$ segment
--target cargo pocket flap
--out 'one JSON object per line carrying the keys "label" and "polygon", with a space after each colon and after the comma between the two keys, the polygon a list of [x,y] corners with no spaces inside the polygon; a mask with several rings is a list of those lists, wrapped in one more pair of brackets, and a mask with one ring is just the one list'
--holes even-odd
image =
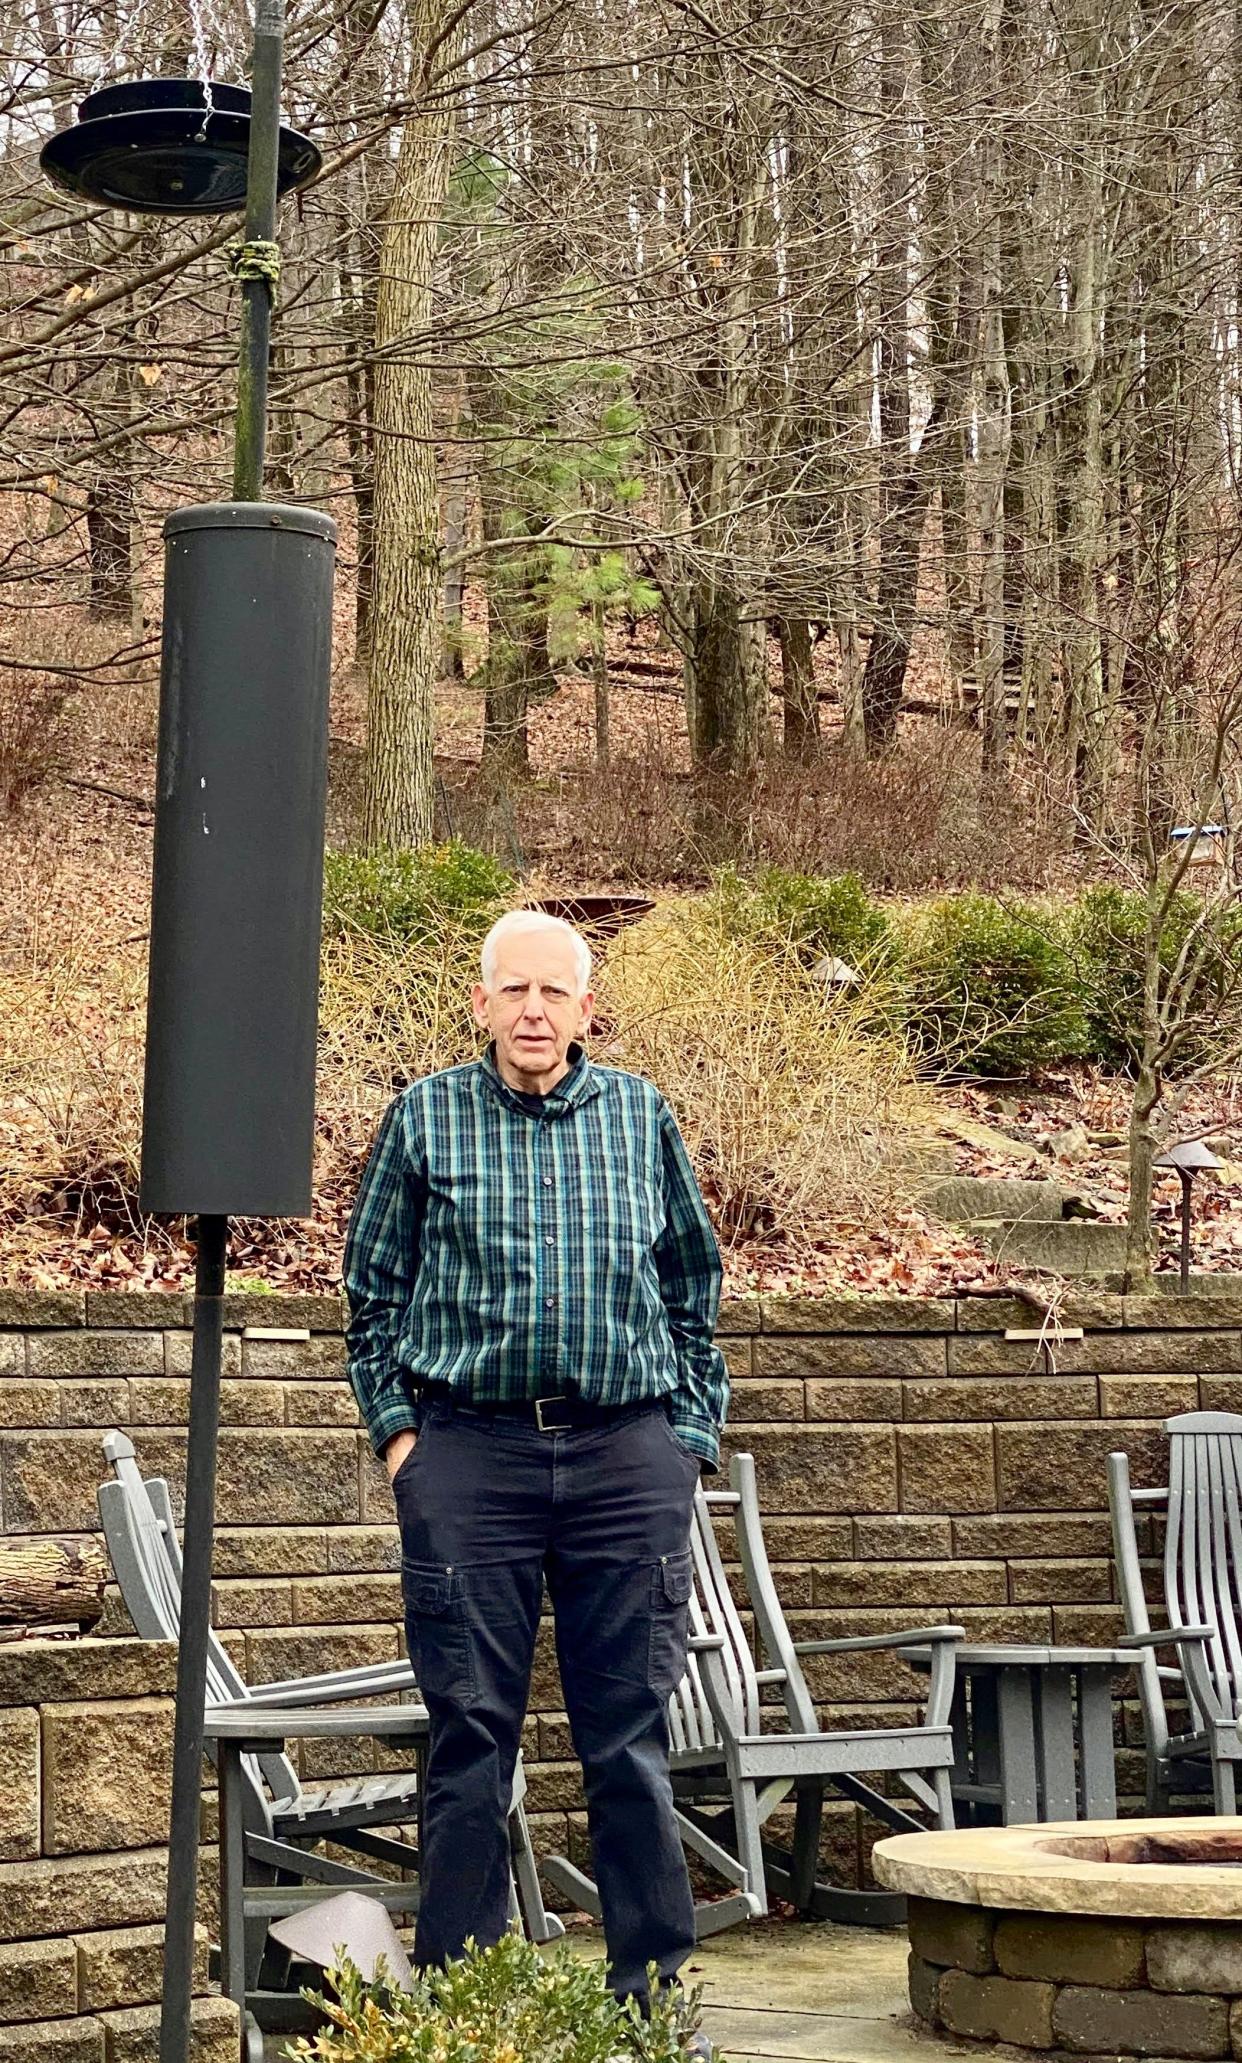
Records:
{"label": "cargo pocket flap", "polygon": [[671,1605],[679,1606],[687,1603],[691,1595],[693,1580],[691,1557],[687,1554],[667,1561],[661,1565],[661,1579],[664,1598]]}
{"label": "cargo pocket flap", "polygon": [[409,1608],[415,1612],[431,1616],[440,1616],[448,1611],[453,1600],[453,1579],[450,1571],[441,1566],[425,1564],[402,1560],[402,1580],[405,1600]]}

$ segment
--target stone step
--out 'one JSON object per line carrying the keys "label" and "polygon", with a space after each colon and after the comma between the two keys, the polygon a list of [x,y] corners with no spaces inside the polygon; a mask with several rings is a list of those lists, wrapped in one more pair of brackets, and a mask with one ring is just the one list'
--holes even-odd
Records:
{"label": "stone step", "polygon": [[967,1224],[983,1219],[1061,1221],[1065,1202],[1075,1193],[1055,1181],[959,1176],[936,1180],[919,1193],[920,1207],[945,1222]]}
{"label": "stone step", "polygon": [[1126,1248],[1126,1226],[1086,1220],[1047,1220],[1026,1218],[1017,1220],[995,1219],[974,1220],[968,1227],[998,1257],[1015,1264],[1046,1269],[1067,1276],[1103,1276],[1123,1268]]}

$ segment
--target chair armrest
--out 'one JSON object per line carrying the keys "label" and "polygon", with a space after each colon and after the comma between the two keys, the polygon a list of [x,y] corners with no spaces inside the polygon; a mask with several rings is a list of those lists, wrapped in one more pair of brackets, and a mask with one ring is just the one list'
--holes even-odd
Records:
{"label": "chair armrest", "polygon": [[224,1706],[209,1705],[204,1716],[205,1740],[240,1743],[242,1750],[260,1751],[289,1739],[369,1736],[402,1739],[424,1735],[429,1720],[424,1706],[404,1705],[348,1710],[295,1709],[253,1709],[249,1700]]}
{"label": "chair armrest", "polygon": [[690,1637],[688,1644],[689,1651],[693,1653],[717,1652],[724,1649],[726,1643],[721,1635],[700,1635]]}
{"label": "chair armrest", "polygon": [[1138,1649],[1172,1645],[1185,1641],[1203,1641],[1215,1637],[1215,1629],[1207,1626],[1182,1626],[1160,1631],[1151,1631],[1141,1634],[1124,1635],[1117,1639],[1116,1646],[1120,1649]]}
{"label": "chair armrest", "polygon": [[415,1678],[409,1662],[395,1662],[384,1664],[364,1665],[354,1669],[258,1685],[251,1689],[249,1701],[258,1708],[277,1707],[294,1709],[300,1706],[324,1704],[370,1695],[382,1695],[416,1688]]}
{"label": "chair armrest", "polygon": [[966,1630],[954,1624],[930,1627],[907,1629],[897,1633],[793,1643],[794,1652],[799,1655],[842,1653],[901,1649],[919,1643],[945,1643],[963,1641]]}

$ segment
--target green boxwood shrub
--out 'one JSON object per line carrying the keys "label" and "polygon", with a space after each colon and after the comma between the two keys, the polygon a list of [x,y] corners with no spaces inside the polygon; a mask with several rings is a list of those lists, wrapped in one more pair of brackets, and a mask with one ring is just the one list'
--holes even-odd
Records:
{"label": "green boxwood shrub", "polygon": [[823,878],[809,877],[771,866],[748,878],[727,866],[714,875],[712,896],[727,933],[749,943],[785,947],[791,943],[808,968],[826,956],[839,958],[865,972],[890,958],[894,940],[888,916],[873,900],[859,877],[852,873]]}
{"label": "green boxwood shrub", "polygon": [[444,844],[415,851],[361,851],[329,852],[325,857],[324,930],[329,936],[357,932],[400,947],[437,940],[449,929],[473,937],[486,931],[514,890],[514,877],[493,857],[454,839]]}
{"label": "green boxwood shrub", "polygon": [[304,1993],[330,2024],[316,2036],[297,2040],[286,2053],[300,2063],[613,2063],[614,2058],[634,2058],[636,2063],[683,2063],[680,2034],[697,2023],[698,1993],[684,2000],[668,1992],[654,1999],[650,2021],[642,2021],[634,2008],[619,2006],[608,1989],[604,1964],[559,1949],[541,1951],[514,1934],[482,1952],[468,1944],[465,1958],[416,1979],[410,1992],[364,1981],[348,1961],[327,1975],[335,1996]]}
{"label": "green boxwood shrub", "polygon": [[904,972],[908,1030],[917,1048],[942,1071],[967,1071],[987,1075],[1023,1076],[1041,1065],[1083,1053],[1086,1035],[1083,1009],[1061,928],[1054,918],[1028,906],[1004,905],[989,896],[970,893],[942,898],[913,911],[905,934]]}
{"label": "green boxwood shrub", "polygon": [[[1082,995],[1090,1056],[1111,1068],[1133,1069],[1141,1053],[1144,949],[1147,925],[1147,902],[1143,893],[1111,884],[1098,884],[1086,889],[1073,910],[1069,934],[1076,981]],[[1183,1007],[1189,1034],[1174,1061],[1173,1073],[1202,1061],[1223,999],[1242,982],[1242,924],[1235,915],[1222,919],[1198,977]],[[1189,933],[1204,906],[1188,893],[1177,894],[1165,919],[1159,944],[1162,983],[1175,972]]]}

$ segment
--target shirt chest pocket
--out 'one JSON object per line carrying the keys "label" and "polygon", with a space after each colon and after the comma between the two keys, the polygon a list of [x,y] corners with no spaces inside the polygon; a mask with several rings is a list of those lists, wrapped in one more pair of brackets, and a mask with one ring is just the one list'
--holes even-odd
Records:
{"label": "shirt chest pocket", "polygon": [[612,1159],[603,1147],[593,1141],[582,1150],[579,1160],[580,1193],[592,1220],[597,1224],[607,1224],[626,1234],[630,1243],[648,1248],[659,1235],[664,1223],[663,1191],[654,1169],[622,1149]]}

